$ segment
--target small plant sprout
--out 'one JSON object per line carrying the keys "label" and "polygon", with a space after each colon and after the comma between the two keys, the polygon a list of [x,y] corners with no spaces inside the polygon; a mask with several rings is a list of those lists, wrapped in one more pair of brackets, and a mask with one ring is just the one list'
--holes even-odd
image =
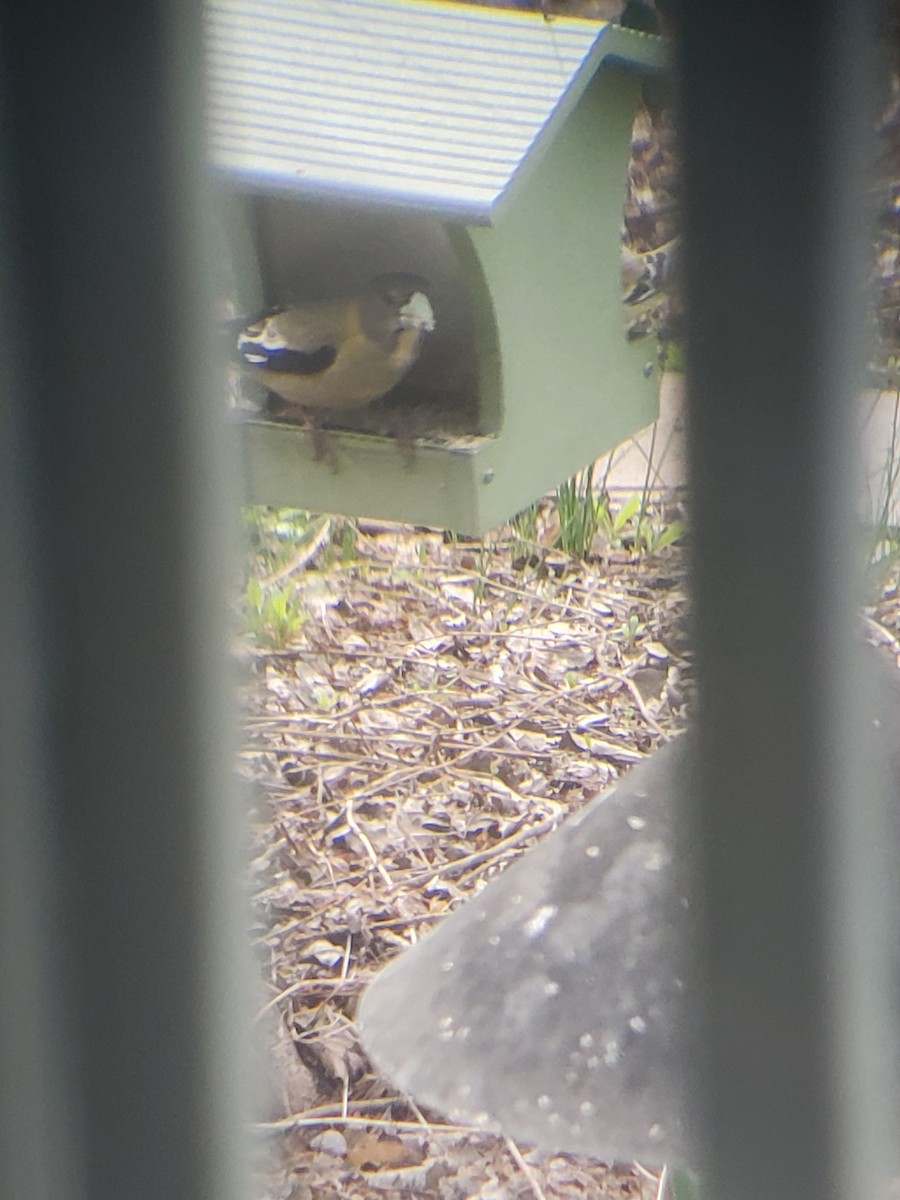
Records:
{"label": "small plant sprout", "polygon": [[245,610],[248,630],[260,646],[272,649],[283,649],[300,633],[306,618],[304,610],[291,590],[275,586],[267,588],[254,576],[247,583],[245,597]]}
{"label": "small plant sprout", "polygon": [[564,483],[557,489],[556,502],[560,526],[558,540],[560,548],[574,558],[585,559],[589,553],[598,528],[599,517],[598,504],[593,491],[593,465]]}

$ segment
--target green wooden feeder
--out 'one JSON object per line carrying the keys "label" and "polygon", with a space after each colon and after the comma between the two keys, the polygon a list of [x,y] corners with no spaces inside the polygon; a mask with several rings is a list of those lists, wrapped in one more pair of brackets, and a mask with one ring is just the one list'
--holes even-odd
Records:
{"label": "green wooden feeder", "polygon": [[[381,517],[475,533],[501,523],[656,416],[660,370],[648,343],[627,343],[621,302],[620,235],[632,120],[640,98],[641,74],[664,66],[664,47],[658,39],[605,23],[417,0],[210,0],[209,62],[213,159],[222,179],[230,290],[239,310],[354,290],[382,270],[412,270],[427,278],[438,324],[413,372],[389,397],[361,415],[359,428],[333,434],[336,463],[316,462],[304,431],[258,418],[241,422],[248,502]],[[384,434],[397,422],[416,438],[414,454]]]}

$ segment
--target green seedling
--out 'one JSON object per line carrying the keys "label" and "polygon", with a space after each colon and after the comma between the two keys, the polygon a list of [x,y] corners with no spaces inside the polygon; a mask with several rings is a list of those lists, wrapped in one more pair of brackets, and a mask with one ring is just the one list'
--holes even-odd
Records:
{"label": "green seedling", "polygon": [[556,495],[556,503],[560,527],[558,543],[562,550],[573,557],[583,559],[587,557],[598,529],[598,504],[593,492],[593,466],[559,486]]}
{"label": "green seedling", "polygon": [[291,591],[280,587],[264,588],[258,579],[252,577],[247,584],[245,596],[245,611],[248,631],[259,645],[272,649],[283,649],[298,636],[306,619],[304,610]]}

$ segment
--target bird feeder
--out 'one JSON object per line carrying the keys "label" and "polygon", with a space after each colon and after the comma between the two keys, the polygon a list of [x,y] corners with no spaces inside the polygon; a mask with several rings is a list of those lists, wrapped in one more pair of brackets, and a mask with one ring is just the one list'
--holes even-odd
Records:
{"label": "bird feeder", "polygon": [[660,368],[646,342],[630,345],[625,336],[620,280],[620,236],[632,121],[640,99],[641,75],[662,68],[665,54],[660,39],[606,23],[421,0],[213,0],[208,6],[211,145],[221,188],[229,292],[238,311],[351,292],[381,271],[412,271],[426,278],[438,325],[409,376],[351,428],[333,432],[333,461],[315,461],[303,430],[261,418],[242,421],[240,429],[248,502],[375,516],[477,533],[502,522],[656,416]]}

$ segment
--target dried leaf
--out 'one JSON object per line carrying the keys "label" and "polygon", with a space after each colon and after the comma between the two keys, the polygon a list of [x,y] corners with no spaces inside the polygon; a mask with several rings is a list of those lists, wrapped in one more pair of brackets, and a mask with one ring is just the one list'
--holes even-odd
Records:
{"label": "dried leaf", "polygon": [[324,1071],[336,1080],[346,1084],[352,1078],[360,1075],[365,1068],[365,1059],[360,1048],[354,1030],[348,1025],[331,1031],[320,1040],[313,1044],[312,1048]]}
{"label": "dried leaf", "polygon": [[305,961],[314,961],[324,966],[329,967],[337,966],[343,959],[345,953],[328,940],[317,940],[308,947],[304,956]]}
{"label": "dried leaf", "polygon": [[416,1166],[423,1162],[425,1156],[420,1148],[416,1148],[396,1136],[366,1132],[353,1141],[347,1152],[348,1161],[359,1170],[380,1171],[389,1168]]}

